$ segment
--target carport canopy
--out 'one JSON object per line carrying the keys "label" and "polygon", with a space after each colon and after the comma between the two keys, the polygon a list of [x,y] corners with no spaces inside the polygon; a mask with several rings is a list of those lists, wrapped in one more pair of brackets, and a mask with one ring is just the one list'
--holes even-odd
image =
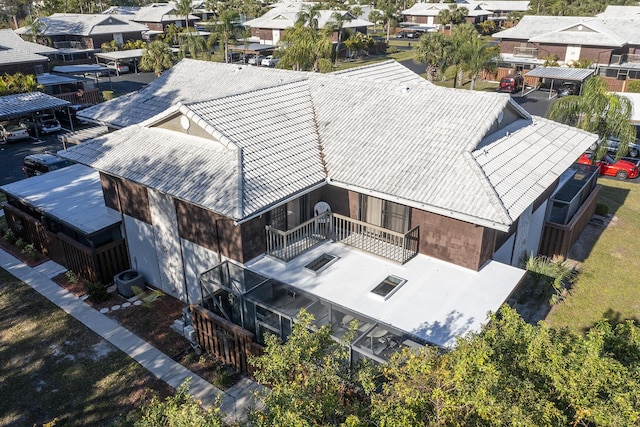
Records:
{"label": "carport canopy", "polygon": [[576,81],[582,83],[596,71],[592,69],[560,67],[537,67],[525,74],[528,77],[548,78],[553,80]]}
{"label": "carport canopy", "polygon": [[41,92],[31,92],[4,96],[0,97],[0,120],[6,120],[21,117],[43,111],[61,109],[70,105],[70,102]]}
{"label": "carport canopy", "polygon": [[551,99],[553,91],[554,83],[556,80],[565,81],[572,81],[580,83],[580,93],[582,90],[582,83],[593,74],[595,70],[591,69],[560,67],[547,67],[543,66],[541,67],[537,67],[527,73],[526,72],[526,77],[536,77],[542,79],[551,79],[551,85],[549,93],[549,99]]}
{"label": "carport canopy", "polygon": [[134,62],[135,71],[137,74],[137,65],[144,53],[145,49],[133,49],[130,50],[97,53],[93,56],[108,61],[106,62],[113,61],[117,63],[130,62]]}

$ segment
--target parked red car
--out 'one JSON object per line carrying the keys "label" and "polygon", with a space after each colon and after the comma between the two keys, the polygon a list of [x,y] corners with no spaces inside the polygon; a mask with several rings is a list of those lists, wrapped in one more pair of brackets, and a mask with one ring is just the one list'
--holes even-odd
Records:
{"label": "parked red car", "polygon": [[524,78],[518,74],[508,75],[501,78],[499,85],[498,92],[505,92],[512,93],[517,91],[523,88],[524,84]]}
{"label": "parked red car", "polygon": [[[616,162],[610,156],[606,155],[602,159],[594,164],[599,167],[601,175],[614,176],[620,179],[632,179],[638,177],[639,171],[637,164],[624,160],[620,160]],[[578,160],[577,163],[582,164],[592,164],[591,154],[584,153]]]}

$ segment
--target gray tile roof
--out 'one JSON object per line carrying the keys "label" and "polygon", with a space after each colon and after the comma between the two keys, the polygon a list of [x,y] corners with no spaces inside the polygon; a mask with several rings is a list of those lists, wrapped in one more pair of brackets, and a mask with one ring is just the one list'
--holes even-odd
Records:
{"label": "gray tile roof", "polygon": [[15,64],[29,63],[44,62],[48,62],[48,58],[44,56],[23,51],[16,49],[0,49],[0,66]]}
{"label": "gray tile roof", "polygon": [[48,17],[41,17],[37,20],[43,24],[42,33],[47,36],[64,35],[82,35],[86,36],[117,33],[145,32],[148,28],[141,24],[130,21],[130,17],[102,14],[74,14],[56,13]]}
{"label": "gray tile roof", "polygon": [[[307,73],[303,73],[263,67],[257,67],[184,59],[140,91],[126,95],[84,110],[79,115],[84,118],[115,128],[120,128],[139,123],[165,111],[177,102],[190,103],[208,100],[273,86],[287,82],[295,81],[307,78]],[[344,71],[340,73],[357,79],[406,82],[426,82],[422,78],[394,61],[387,61]]]}
{"label": "gray tile roof", "polygon": [[640,6],[625,6],[607,5],[605,11],[595,16],[601,18],[629,18],[635,15],[640,15]]}
{"label": "gray tile roof", "polygon": [[[179,105],[136,126],[82,144],[67,151],[63,155],[109,173],[137,181],[240,221],[326,180],[331,184],[504,231],[597,137],[541,118],[532,118],[507,95],[447,89],[420,82],[394,82],[353,78],[360,73],[356,70],[352,76],[347,73],[325,75],[295,73],[299,78],[263,88],[256,88],[185,105]],[[145,129],[179,113],[189,116],[213,138],[214,142],[156,128]],[[500,131],[495,131],[503,116],[522,117]]]}
{"label": "gray tile roof", "polygon": [[33,92],[4,96],[0,97],[0,118],[5,118],[18,117],[22,115],[48,109],[58,108],[70,105],[68,101],[39,92]]}
{"label": "gray tile roof", "polygon": [[[416,3],[410,8],[401,12],[402,15],[415,16],[438,16],[441,11],[449,8],[450,3]],[[471,3],[458,3],[458,8],[465,7],[468,11],[468,16],[472,17],[479,16],[486,16],[491,15],[491,12],[482,8],[476,1]]]}
{"label": "gray tile roof", "polygon": [[617,47],[629,44],[640,44],[640,16],[633,14],[625,17],[607,16],[598,18],[580,17],[561,17],[528,15],[523,17],[519,23],[514,27],[494,34],[493,37],[501,39],[520,39],[532,42],[566,44],[575,44],[589,46],[608,46]]}
{"label": "gray tile roof", "polygon": [[[280,4],[274,7],[258,18],[246,21],[243,25],[253,28],[285,29],[293,26],[297,21],[297,15],[305,5],[312,5],[315,3],[303,2],[294,2]],[[321,10],[318,19],[318,27],[323,28],[326,24],[332,20],[332,14],[336,12],[347,14],[347,11]],[[343,24],[343,28],[351,28],[371,26],[373,23],[356,17],[352,17],[351,21],[345,20]]]}
{"label": "gray tile roof", "polygon": [[547,33],[569,27],[572,25],[578,24],[588,18],[582,17],[550,16],[524,15],[515,27],[513,27],[496,33],[491,37],[502,39],[519,39],[526,40]]}
{"label": "gray tile roof", "polygon": [[[141,7],[130,19],[137,22],[153,22],[158,23],[162,22],[180,20],[184,21],[184,16],[177,15],[174,3],[154,3],[150,5]],[[199,19],[197,16],[189,14],[189,19],[192,20]]]}
{"label": "gray tile roof", "polygon": [[25,41],[11,29],[0,30],[0,46],[9,49],[14,49],[33,54],[41,54],[43,55],[56,53],[57,49],[35,43]]}

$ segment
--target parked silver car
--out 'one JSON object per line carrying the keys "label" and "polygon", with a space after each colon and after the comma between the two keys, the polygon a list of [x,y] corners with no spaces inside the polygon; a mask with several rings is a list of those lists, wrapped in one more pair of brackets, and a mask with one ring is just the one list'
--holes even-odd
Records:
{"label": "parked silver car", "polygon": [[57,132],[61,130],[61,125],[59,121],[52,115],[45,115],[41,116],[37,116],[34,118],[26,118],[21,120],[20,123],[24,126],[31,131],[35,133],[36,128],[38,133],[47,134],[53,133]]}
{"label": "parked silver car", "polygon": [[24,125],[20,123],[10,122],[4,121],[6,122],[0,122],[0,144],[27,139],[30,137],[28,130]]}
{"label": "parked silver car", "polygon": [[271,67],[275,67],[279,60],[278,58],[273,57],[273,55],[269,55],[262,59],[261,64],[263,66]]}

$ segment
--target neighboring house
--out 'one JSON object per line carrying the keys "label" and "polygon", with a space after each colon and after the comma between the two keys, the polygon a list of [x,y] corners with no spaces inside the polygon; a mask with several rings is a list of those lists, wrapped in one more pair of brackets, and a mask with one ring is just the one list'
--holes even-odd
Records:
{"label": "neighboring house", "polygon": [[492,35],[501,41],[501,61],[499,66],[508,72],[528,70],[542,64],[548,57],[556,57],[560,64],[569,65],[578,60],[588,60],[597,65],[599,74],[607,80],[611,90],[624,91],[625,81],[631,79],[640,79],[640,20],[631,15],[621,17],[616,13],[610,16],[600,16],[595,18],[542,16],[524,16],[516,26]]}
{"label": "neighboring house", "polygon": [[39,74],[48,71],[49,57],[57,54],[57,49],[35,43],[25,41],[12,30],[8,29],[0,30],[0,74],[12,74],[20,72],[24,74]]}
{"label": "neighboring house", "polygon": [[[107,206],[123,217],[132,267],[142,272],[149,284],[201,308],[194,308],[196,333],[204,348],[216,338],[207,332],[200,314],[206,309],[227,320],[206,313],[206,322],[216,322],[216,330],[234,323],[248,329],[260,343],[266,330],[285,338],[300,307],[312,311],[318,323],[332,323],[336,335],[350,318],[362,321],[353,353],[383,362],[397,348],[426,342],[451,347],[456,336],[480,328],[489,310],[495,311],[509,297],[525,273],[517,266],[523,256],[538,252],[550,197],[572,178],[571,165],[596,139],[596,135],[528,114],[508,95],[448,89],[435,86],[392,61],[326,75],[185,60],[138,93],[85,110],[94,121],[129,126],[59,153],[63,156],[99,170]],[[590,210],[596,205],[588,191],[578,203],[588,200]],[[208,86],[199,85],[199,74],[207,75]]]}
{"label": "neighboring house", "polygon": [[[293,27],[298,20],[298,14],[304,7],[315,4],[313,3],[302,2],[292,3],[286,2],[275,6],[270,10],[260,17],[246,21],[243,25],[251,28],[252,41],[258,42],[264,44],[276,45],[287,28]],[[347,11],[321,10],[318,19],[318,28],[324,28],[328,23],[332,21],[332,15],[337,12],[343,14],[343,28],[355,32],[367,33],[367,27],[374,25],[371,22],[354,16]],[[334,42],[338,42],[338,35],[335,31],[332,37]]]}
{"label": "neighboring house", "polygon": [[[71,14],[57,13],[47,17],[41,17],[36,20],[41,24],[40,32],[43,37],[49,40],[54,47],[59,50],[55,58],[62,62],[87,62],[91,60],[93,53],[100,50],[101,44],[114,41],[121,45],[128,40],[142,40],[142,33],[148,29],[143,25],[130,21],[130,17],[124,15],[106,14]],[[21,34],[26,34],[31,31],[29,27],[23,27],[16,31]]]}
{"label": "neighboring house", "polygon": [[[175,9],[175,4],[171,2],[169,3],[153,3],[149,5],[141,7],[130,19],[135,22],[145,25],[152,34],[165,32],[167,26],[172,25],[182,28],[186,26],[185,16],[178,15]],[[201,19],[197,16],[190,14],[188,17],[189,26],[194,27],[195,23]]]}
{"label": "neighboring house", "polygon": [[[401,12],[404,20],[403,25],[418,25],[427,27],[440,28],[442,23],[439,21],[438,16],[442,10],[448,10],[450,5],[455,5],[455,3],[416,3],[410,8]],[[473,3],[458,3],[456,7],[460,8],[464,7],[468,10],[468,14],[466,18],[466,22],[472,24],[478,24],[488,19],[493,13],[484,9],[479,4]]]}

